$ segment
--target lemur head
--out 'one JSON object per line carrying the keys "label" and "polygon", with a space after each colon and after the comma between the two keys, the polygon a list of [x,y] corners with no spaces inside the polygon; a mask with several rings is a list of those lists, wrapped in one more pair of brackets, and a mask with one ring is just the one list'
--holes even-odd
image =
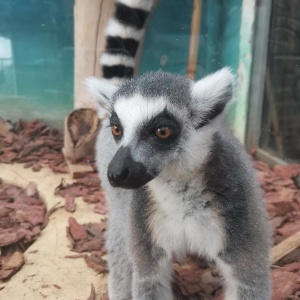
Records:
{"label": "lemur head", "polygon": [[196,82],[190,80],[184,77],[162,72],[148,73],[135,79],[129,80],[119,87],[113,86],[108,80],[92,78],[87,80],[88,87],[98,105],[98,113],[100,118],[108,120],[111,133],[118,148],[108,167],[107,176],[112,186],[131,189],[139,188],[159,175],[170,174],[183,170],[190,173],[203,161],[208,153],[213,134],[223,126],[223,112],[228,102],[232,99],[233,91],[233,75],[227,67]]}

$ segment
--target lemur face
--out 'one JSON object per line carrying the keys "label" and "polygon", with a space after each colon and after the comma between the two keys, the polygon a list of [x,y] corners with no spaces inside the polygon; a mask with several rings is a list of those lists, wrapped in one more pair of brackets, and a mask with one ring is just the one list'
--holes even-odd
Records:
{"label": "lemur face", "polygon": [[232,97],[232,85],[233,77],[229,69],[222,70],[195,83],[183,77],[162,72],[152,73],[128,81],[118,88],[113,86],[105,80],[89,79],[88,85],[99,106],[99,117],[104,118],[108,117],[111,134],[118,148],[108,167],[107,176],[112,186],[130,189],[135,189],[141,187],[163,172],[164,170],[176,165],[187,169],[191,169],[200,162],[203,156],[207,152],[212,135],[220,124],[219,120],[226,105]]}
{"label": "lemur face", "polygon": [[157,176],[168,163],[175,158],[177,151],[182,140],[182,120],[168,107],[167,102],[163,97],[145,99],[141,94],[136,94],[129,98],[122,97],[116,100],[114,104],[113,111],[110,118],[110,125],[112,134],[116,143],[120,146],[114,157],[108,167],[108,178],[112,186],[126,188],[139,188]]}

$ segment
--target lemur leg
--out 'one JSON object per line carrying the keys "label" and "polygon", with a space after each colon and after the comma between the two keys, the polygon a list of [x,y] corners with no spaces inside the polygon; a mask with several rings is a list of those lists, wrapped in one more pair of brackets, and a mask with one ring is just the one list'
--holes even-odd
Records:
{"label": "lemur leg", "polygon": [[172,300],[171,281],[171,275],[172,269],[171,260],[171,256],[166,254],[165,250],[158,246],[153,240],[151,228],[148,224],[148,221],[153,211],[149,197],[148,191],[146,189],[142,189],[134,195],[132,204],[131,205],[130,233],[129,238],[130,253],[133,265],[133,277],[132,288],[133,300]]}
{"label": "lemur leg", "polygon": [[132,271],[128,261],[128,257],[120,254],[120,252],[109,252],[109,273],[108,282],[109,300],[131,300],[132,298],[131,288],[132,282]]}
{"label": "lemur leg", "polygon": [[171,279],[171,261],[165,257],[157,261],[149,262],[149,269],[144,269],[145,264],[140,271],[138,265],[133,274],[133,280],[132,284],[133,300],[172,300]]}
{"label": "lemur leg", "polygon": [[[253,265],[248,261],[248,267],[243,266],[244,262],[240,262],[237,259],[234,263],[228,264],[223,261],[219,261],[218,264],[223,275],[225,280],[225,300],[270,300],[270,280],[269,271],[267,267],[260,268],[253,260]],[[268,265],[265,263],[266,267]]]}
{"label": "lemur leg", "polygon": [[109,300],[131,300],[132,298],[131,285],[132,287],[132,268],[128,256],[125,245],[125,239],[122,235],[122,231],[120,229],[110,226],[113,228],[109,229],[108,236],[108,240],[106,245],[108,252],[108,265],[109,269],[108,286]]}

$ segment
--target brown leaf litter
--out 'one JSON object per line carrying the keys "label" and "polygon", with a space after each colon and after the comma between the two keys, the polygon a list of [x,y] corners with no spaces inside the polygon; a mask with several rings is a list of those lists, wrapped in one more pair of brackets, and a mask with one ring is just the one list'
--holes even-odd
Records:
{"label": "brown leaf litter", "polygon": [[[300,190],[297,184],[297,179],[300,173],[300,164],[276,165],[273,169],[265,163],[261,161],[254,161],[254,163],[259,180],[264,192],[264,197],[269,216],[269,218],[273,231],[274,244],[276,245],[300,230]],[[277,300],[300,299],[300,249],[298,248],[280,260],[272,269],[272,300]]]}
{"label": "brown leaf litter", "polygon": [[71,251],[79,253],[85,253],[82,255],[76,255],[66,256],[66,258],[84,258],[86,264],[96,272],[100,274],[108,272],[106,262],[102,257],[106,252],[104,248],[104,234],[106,230],[106,222],[105,220],[100,223],[90,223],[81,225],[71,216],[68,221],[69,225],[67,228],[67,234],[71,242]]}
{"label": "brown leaf litter", "polygon": [[[0,163],[24,163],[24,167],[29,167],[38,172],[43,165],[47,165],[55,172],[67,172],[66,165],[61,151],[63,144],[63,135],[56,130],[48,128],[44,122],[37,120],[29,122],[20,121],[6,127],[0,121]],[[277,244],[289,237],[300,229],[300,164],[278,165],[272,168],[263,162],[254,159],[254,163],[258,178],[263,189],[265,202],[273,231],[274,243]],[[38,203],[34,199],[34,187],[30,186],[27,190],[21,203],[15,204],[15,200],[0,207],[0,245],[2,252],[0,258],[0,269],[4,273],[14,265],[12,274],[23,264],[19,249],[24,247],[24,242],[31,243],[43,226]],[[188,300],[200,299],[207,300],[221,300],[223,279],[213,263],[197,257],[189,256],[187,262],[182,265],[174,262],[174,281],[173,288],[175,299]],[[104,244],[104,237],[106,230],[106,220],[99,223],[80,224],[71,216],[67,232],[71,242],[71,251],[78,253],[67,258],[83,258],[89,266],[99,273],[107,272],[106,261],[102,258],[105,253]],[[58,186],[55,192],[66,199],[65,208],[72,213],[76,208],[74,198],[81,196],[85,202],[93,204],[95,213],[106,214],[107,210],[105,200],[105,196],[97,176],[93,159],[89,157],[85,161],[92,164],[94,171],[68,185],[63,182]],[[273,293],[272,300],[281,300],[300,299],[300,248],[293,251],[278,262],[272,269]],[[18,191],[14,189],[10,192],[13,199],[18,198]],[[97,296],[93,288],[89,299],[96,299]],[[4,224],[15,224],[16,219],[19,227],[12,225],[12,229]],[[101,300],[107,300],[108,296],[105,290]],[[28,203],[33,206],[29,213],[27,207]],[[0,191],[0,203],[3,203],[2,196]],[[13,244],[16,249],[6,247]],[[7,219],[12,214],[14,218]],[[255,151],[250,152],[255,156]],[[11,249],[10,252],[4,249]]]}
{"label": "brown leaf litter", "polygon": [[67,173],[67,167],[63,156],[61,152],[63,143],[63,137],[62,133],[55,129],[50,129],[42,120],[35,120],[28,122],[20,120],[20,121],[6,128],[4,122],[0,123],[2,130],[0,136],[0,163],[24,163],[24,168],[31,168],[34,172],[38,172],[42,167],[44,165],[48,165],[54,172],[63,173]]}
{"label": "brown leaf litter", "polygon": [[96,172],[86,173],[85,177],[80,178],[76,179],[76,181],[71,184],[65,184],[64,180],[56,187],[55,192],[56,195],[59,195],[65,198],[65,209],[70,212],[74,212],[76,209],[76,205],[74,201],[75,197],[83,197],[83,201],[88,202],[86,203],[96,204],[94,207],[94,212],[101,214],[107,214],[107,207],[106,205],[104,191],[102,190],[98,176]]}
{"label": "brown leaf litter", "polygon": [[97,256],[101,252],[102,256],[105,252],[104,247],[105,238],[104,240],[104,233],[106,230],[106,221],[102,221],[101,223],[89,223],[80,225],[73,217],[69,217],[69,225],[67,228],[67,234],[71,241],[71,251],[80,253],[87,252],[91,252],[98,251]]}
{"label": "brown leaf litter", "polygon": [[23,253],[33,242],[44,227],[47,217],[46,206],[40,198],[34,182],[30,182],[26,189],[11,185],[2,183],[0,183],[0,280],[7,280],[16,272],[21,268],[24,263]]}

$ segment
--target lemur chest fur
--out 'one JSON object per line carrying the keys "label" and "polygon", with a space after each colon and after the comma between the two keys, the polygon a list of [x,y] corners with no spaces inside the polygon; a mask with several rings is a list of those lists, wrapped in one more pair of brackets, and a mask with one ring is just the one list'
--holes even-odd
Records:
{"label": "lemur chest fur", "polygon": [[175,183],[165,182],[158,178],[151,181],[148,185],[153,203],[152,212],[148,220],[153,240],[157,245],[165,250],[167,254],[171,256],[175,254],[181,255],[187,252],[197,253],[211,257],[215,257],[223,249],[225,240],[224,229],[221,219],[215,210],[210,206],[208,196],[202,195],[200,186],[194,187],[190,187],[186,184],[181,187],[175,186]]}

